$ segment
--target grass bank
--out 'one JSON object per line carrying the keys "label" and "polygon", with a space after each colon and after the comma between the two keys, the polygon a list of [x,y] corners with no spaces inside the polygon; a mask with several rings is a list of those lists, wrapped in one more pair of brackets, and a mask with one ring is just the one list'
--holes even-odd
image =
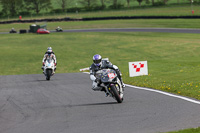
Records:
{"label": "grass bank", "polygon": [[[148,7],[134,7],[125,9],[111,10],[104,10],[89,12],[83,12],[75,13],[77,12],[71,13],[66,12],[64,13],[42,13],[38,15],[34,14],[28,15],[22,15],[22,20],[33,19],[55,18],[64,18],[68,17],[73,18],[84,18],[99,17],[124,16],[199,16],[200,14],[200,10],[199,5],[192,5],[192,7],[189,3],[188,5],[174,5],[170,6],[168,5],[164,6]],[[6,16],[5,18],[1,18],[0,21],[17,20],[19,19],[19,15],[17,15],[12,17],[10,16]],[[194,10],[194,14],[192,14],[192,10]]]}
{"label": "grass bank", "polygon": [[[198,34],[157,33],[118,33],[56,33],[48,35],[24,34],[15,34],[1,35],[0,42],[0,49],[1,63],[0,67],[1,71],[0,74],[3,75],[30,74],[41,74],[42,57],[48,46],[51,46],[57,55],[58,65],[57,73],[79,72],[79,69],[90,66],[92,62],[92,56],[97,53],[101,54],[104,57],[108,57],[112,63],[118,65],[122,72],[124,81],[126,83],[134,85],[148,87],[194,98],[200,99],[200,84],[199,80],[200,68],[200,64],[199,60],[200,54],[199,52],[200,48],[200,39]],[[149,75],[146,76],[130,78],[128,74],[128,62],[137,61],[142,61],[147,59],[149,68]]]}

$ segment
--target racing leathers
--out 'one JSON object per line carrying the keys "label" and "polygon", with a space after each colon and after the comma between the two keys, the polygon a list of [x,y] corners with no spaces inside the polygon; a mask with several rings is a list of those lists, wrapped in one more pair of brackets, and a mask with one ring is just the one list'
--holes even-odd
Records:
{"label": "racing leathers", "polygon": [[56,71],[56,67],[57,63],[56,57],[54,53],[54,52],[49,53],[47,52],[46,52],[43,58],[42,62],[43,64],[42,69],[44,70],[45,61],[48,59],[53,59],[54,60],[54,64],[55,66],[54,73]]}
{"label": "racing leathers", "polygon": [[112,65],[112,63],[106,60],[102,60],[102,62],[101,66],[95,66],[94,63],[90,66],[90,78],[93,82],[92,87],[93,90],[101,84],[99,84],[97,83],[96,76],[95,76],[97,71],[103,69],[107,69],[107,68],[115,70],[119,79],[121,82],[123,88],[125,87],[124,83],[123,83],[121,75],[122,75],[120,71],[116,65]]}

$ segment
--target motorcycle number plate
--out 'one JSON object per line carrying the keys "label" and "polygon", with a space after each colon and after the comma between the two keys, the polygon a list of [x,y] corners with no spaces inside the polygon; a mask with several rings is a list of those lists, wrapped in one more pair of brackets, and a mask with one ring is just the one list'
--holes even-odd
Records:
{"label": "motorcycle number plate", "polygon": [[109,73],[108,76],[110,78],[114,78],[115,76],[115,74],[113,73]]}

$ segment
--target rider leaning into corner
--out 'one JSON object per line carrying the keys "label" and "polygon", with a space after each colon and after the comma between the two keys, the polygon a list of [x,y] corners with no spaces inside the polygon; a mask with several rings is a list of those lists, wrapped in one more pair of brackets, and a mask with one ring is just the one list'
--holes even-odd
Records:
{"label": "rider leaning into corner", "polygon": [[115,70],[119,79],[121,82],[123,89],[125,86],[125,84],[123,83],[121,75],[122,75],[119,69],[116,65],[112,65],[112,63],[107,60],[102,60],[102,59],[101,55],[97,54],[93,56],[93,63],[90,67],[90,79],[93,81],[92,88],[93,89],[99,86],[101,84],[97,84],[97,81],[95,76],[97,71],[102,69],[106,69],[107,68]]}
{"label": "rider leaning into corner", "polygon": [[55,68],[54,71],[55,74],[56,68],[57,63],[55,54],[52,49],[51,47],[48,47],[46,52],[45,53],[45,54],[42,61],[43,64],[42,69],[44,74],[44,69],[45,61],[50,58],[51,59],[55,60],[54,61]]}

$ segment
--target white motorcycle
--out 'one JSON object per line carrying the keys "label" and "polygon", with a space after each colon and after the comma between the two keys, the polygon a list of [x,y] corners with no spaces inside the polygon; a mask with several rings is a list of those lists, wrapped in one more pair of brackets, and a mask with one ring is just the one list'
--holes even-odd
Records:
{"label": "white motorcycle", "polygon": [[54,72],[55,74],[55,69],[56,67],[54,63],[54,60],[52,59],[47,59],[45,63],[44,70],[44,75],[46,76],[46,80],[50,80],[51,76],[53,76]]}

